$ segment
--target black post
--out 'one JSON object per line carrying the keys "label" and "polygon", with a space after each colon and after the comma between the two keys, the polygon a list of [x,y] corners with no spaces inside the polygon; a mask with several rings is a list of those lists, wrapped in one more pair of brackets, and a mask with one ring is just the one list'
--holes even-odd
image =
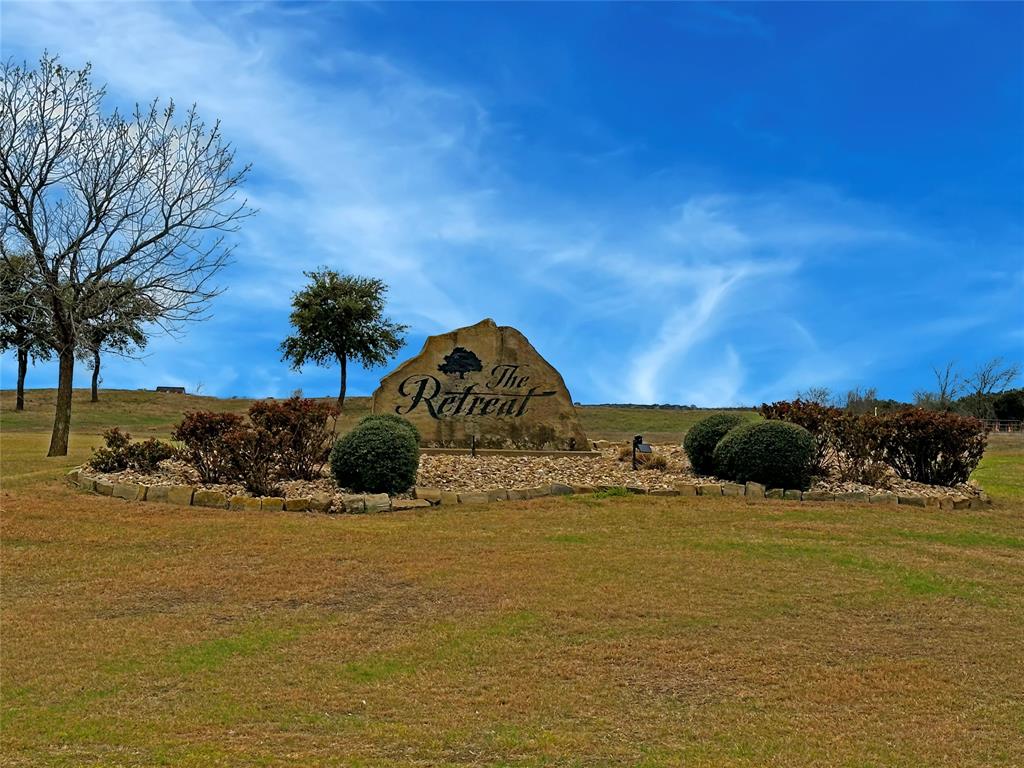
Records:
{"label": "black post", "polygon": [[471,456],[475,458],[476,456],[476,438],[475,434],[471,436]]}

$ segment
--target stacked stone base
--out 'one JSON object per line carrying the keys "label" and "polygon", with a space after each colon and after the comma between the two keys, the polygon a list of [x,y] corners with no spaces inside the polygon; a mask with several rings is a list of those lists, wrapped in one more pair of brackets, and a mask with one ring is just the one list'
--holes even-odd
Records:
{"label": "stacked stone base", "polygon": [[[145,501],[178,505],[250,511],[303,511],[352,514],[420,509],[441,505],[476,504],[622,490],[616,486],[572,486],[558,483],[529,488],[477,490],[457,492],[416,486],[413,499],[392,498],[385,494],[345,494],[339,498],[328,494],[319,494],[304,498],[229,496],[219,491],[187,486],[150,486],[126,483],[110,483],[87,475],[79,468],[69,471],[67,481],[85,490],[130,501]],[[753,482],[744,484],[722,483],[677,484],[673,489],[648,490],[642,487],[628,486],[624,490],[634,494],[663,497],[686,496],[714,497],[735,496],[753,500],[779,500],[809,502],[835,501],[853,503],[885,504],[944,509],[977,509],[991,504],[991,500],[984,492],[974,499],[860,492],[838,493],[771,488]]]}

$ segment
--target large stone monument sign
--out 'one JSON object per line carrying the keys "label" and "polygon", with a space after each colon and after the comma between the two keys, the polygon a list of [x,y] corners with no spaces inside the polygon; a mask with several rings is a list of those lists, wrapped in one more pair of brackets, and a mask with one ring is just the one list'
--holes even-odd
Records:
{"label": "large stone monument sign", "polygon": [[440,335],[428,337],[421,352],[382,379],[373,397],[373,412],[397,414],[413,422],[419,429],[425,446],[468,447],[474,435],[478,446],[484,448],[511,448],[549,450],[591,450],[561,375],[544,359],[518,330],[487,320]]}

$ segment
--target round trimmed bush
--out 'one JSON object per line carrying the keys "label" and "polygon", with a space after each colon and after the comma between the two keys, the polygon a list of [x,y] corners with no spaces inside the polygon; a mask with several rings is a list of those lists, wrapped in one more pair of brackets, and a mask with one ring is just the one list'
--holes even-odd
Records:
{"label": "round trimmed bush", "polygon": [[748,417],[737,413],[711,415],[695,423],[684,436],[683,446],[694,471],[700,474],[712,474],[714,470],[713,453],[718,442],[732,429],[746,422]]}
{"label": "round trimmed bush", "polygon": [[814,437],[804,428],[788,422],[770,420],[740,425],[727,433],[716,446],[713,455],[715,473],[720,477],[740,483],[751,481],[775,488],[806,489],[810,484],[816,449]]}
{"label": "round trimmed bush", "polygon": [[330,462],[332,473],[338,485],[359,492],[398,494],[405,491],[415,484],[419,460],[419,446],[414,427],[403,419],[370,417],[360,422],[355,428],[337,441],[331,451]]}
{"label": "round trimmed bush", "polygon": [[359,423],[360,425],[370,423],[387,423],[395,425],[410,431],[418,445],[422,438],[417,427],[410,421],[398,415],[385,413],[381,414],[374,414],[368,415],[362,418]]}

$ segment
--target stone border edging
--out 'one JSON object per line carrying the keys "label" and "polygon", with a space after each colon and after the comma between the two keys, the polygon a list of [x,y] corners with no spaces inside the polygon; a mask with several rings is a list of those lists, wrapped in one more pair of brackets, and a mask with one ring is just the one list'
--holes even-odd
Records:
{"label": "stone border edging", "polygon": [[[390,498],[387,494],[342,494],[342,509],[332,509],[333,495],[324,493],[302,498],[228,496],[222,492],[188,486],[151,486],[129,483],[110,483],[86,475],[79,466],[65,475],[68,482],[84,490],[129,501],[146,501],[190,506],[257,511],[303,511],[345,513],[360,513],[407,510],[442,505],[473,504],[601,492],[622,488],[608,485],[597,486],[569,485],[557,483],[532,488],[479,490],[458,492],[416,486],[413,499]],[[629,493],[659,497],[686,496],[742,496],[754,500],[775,499],[795,501],[830,501],[871,503],[945,509],[976,509],[992,505],[991,499],[984,491],[975,499],[882,493],[850,492],[834,494],[829,492],[771,489],[757,483],[678,483],[674,489],[647,489],[635,486],[625,486]]]}

